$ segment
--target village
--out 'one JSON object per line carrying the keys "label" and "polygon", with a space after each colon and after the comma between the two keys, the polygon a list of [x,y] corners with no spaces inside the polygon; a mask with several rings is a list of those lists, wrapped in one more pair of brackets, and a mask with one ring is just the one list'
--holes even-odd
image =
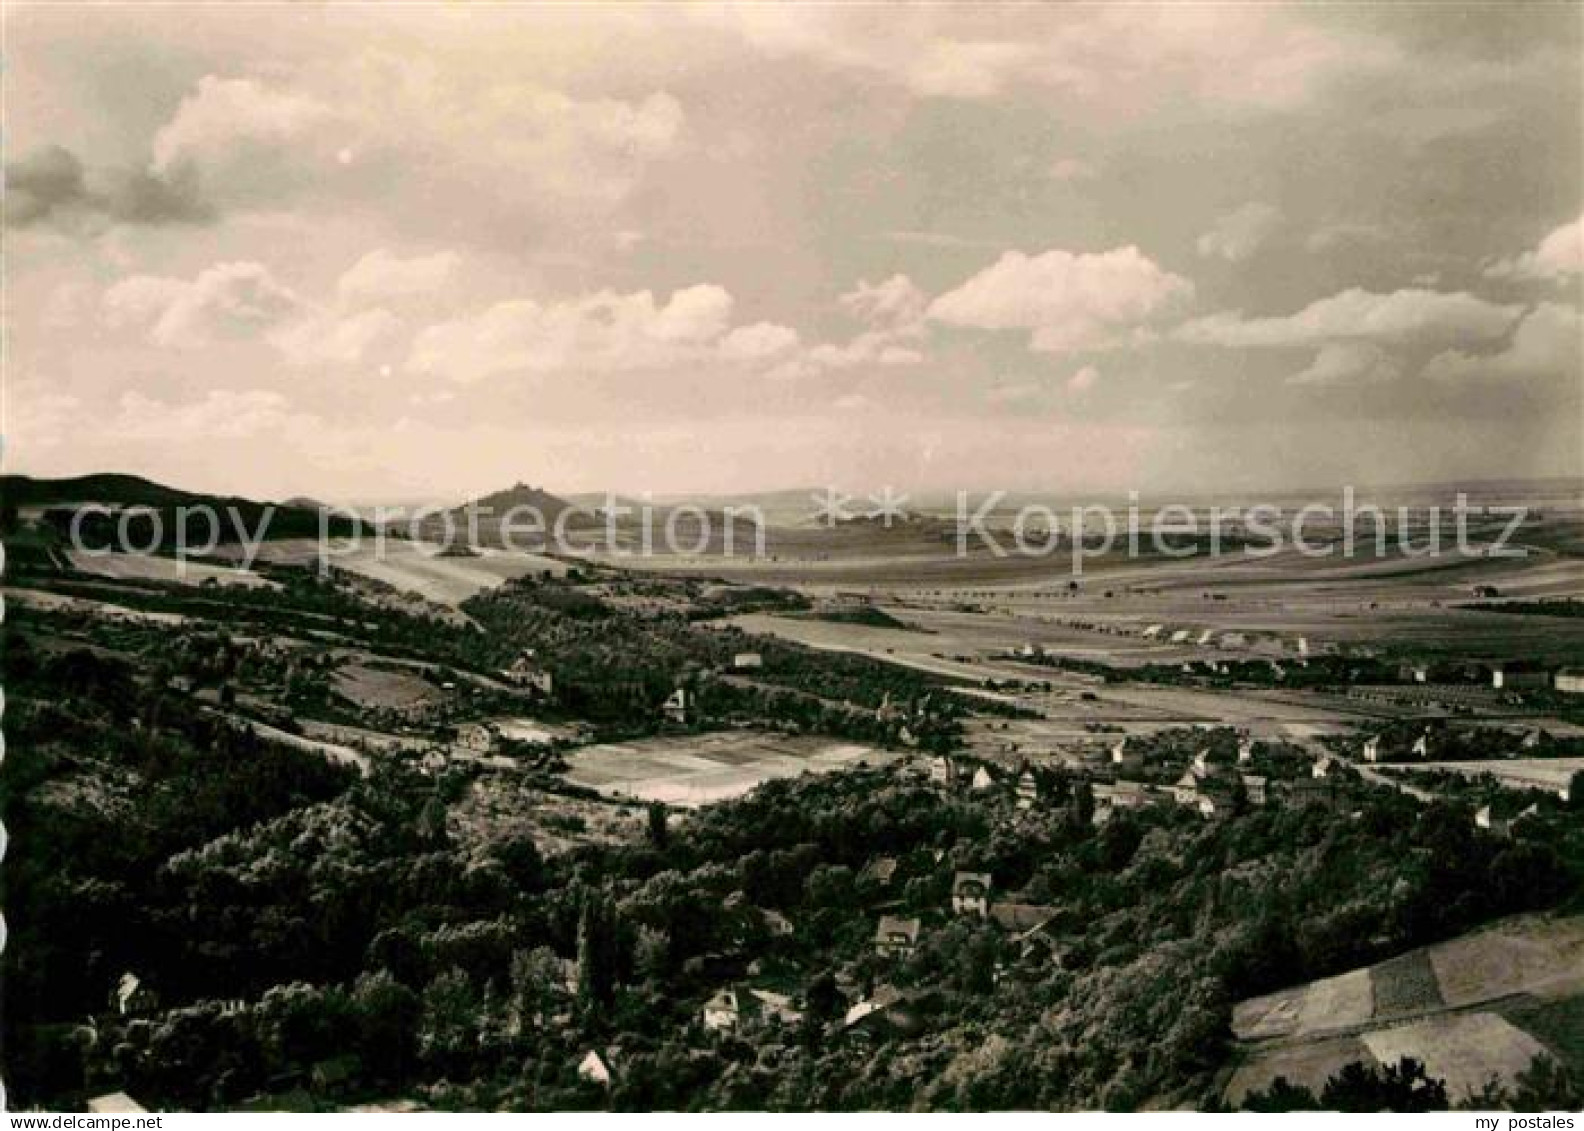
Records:
{"label": "village", "polygon": [[[96,827],[139,782],[157,783],[147,833],[94,901],[132,884],[149,906],[147,931],[98,940],[83,960],[96,983],[78,1015],[32,1030],[26,1041],[50,1085],[103,1112],[212,1103],[252,1109],[404,1109],[485,1103],[602,1107],[645,1102],[778,1103],[756,1060],[849,1064],[864,1056],[907,1076],[910,1051],[954,1049],[987,1009],[1024,1018],[1020,994],[1055,1004],[1092,985],[1073,1024],[1117,1035],[1115,972],[1154,985],[1149,949],[1175,936],[1219,972],[1200,1028],[1179,1033],[1170,1057],[1103,1084],[1071,1065],[1044,1103],[1088,1103],[1116,1084],[1192,1104],[1256,1102],[1278,1057],[1232,1024],[1242,1000],[1570,897],[1584,742],[1577,668],[1547,661],[1430,657],[1322,636],[1032,611],[1083,595],[790,588],[569,561],[439,600],[345,567],[326,574],[286,558],[258,563],[244,584],[221,574],[176,581],[114,561],[91,572],[41,563],[8,577],[12,720],[57,735],[62,702],[117,736],[108,757],[46,739],[32,806],[61,828]],[[1348,897],[1370,926],[1270,924],[1265,891],[1271,854],[1313,870],[1302,846],[1341,838],[1390,873],[1434,837],[1479,895],[1415,911],[1361,890]],[[234,747],[261,778],[204,801],[166,768]],[[165,954],[152,944],[214,892],[234,892],[223,935]],[[353,929],[328,936],[293,909],[304,889]],[[1279,964],[1246,955],[1254,924],[1283,938]],[[198,1035],[230,1058],[228,1069],[172,1055]],[[164,804],[206,816],[185,833],[163,823]],[[446,559],[448,571],[497,568],[482,557]],[[286,1040],[300,1010],[316,1018],[308,1038]],[[1308,899],[1339,899],[1320,869]],[[1433,879],[1409,872],[1391,890],[1417,892]],[[254,954],[240,983],[228,955]],[[528,1077],[504,1068],[525,1056],[536,1066]]]}

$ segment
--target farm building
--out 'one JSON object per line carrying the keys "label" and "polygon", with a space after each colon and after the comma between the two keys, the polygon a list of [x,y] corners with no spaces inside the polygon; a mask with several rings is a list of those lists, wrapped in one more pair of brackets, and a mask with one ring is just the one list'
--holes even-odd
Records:
{"label": "farm building", "polygon": [[1484,805],[1475,813],[1474,822],[1476,827],[1490,832],[1499,837],[1510,837],[1517,826],[1522,822],[1538,813],[1538,805],[1532,804],[1516,813],[1498,803]]}
{"label": "farm building", "polygon": [[1032,770],[1025,767],[1018,776],[1016,782],[1017,806],[1026,809],[1031,808],[1038,802],[1038,782]]}
{"label": "farm building", "polygon": [[1511,690],[1531,688],[1545,688],[1550,682],[1549,673],[1540,664],[1524,661],[1494,665],[1491,672],[1493,688],[1501,690]]}
{"label": "farm building", "polygon": [[124,1092],[114,1092],[95,1097],[87,1101],[88,1112],[95,1114],[131,1114],[146,1113],[147,1109]]}
{"label": "farm building", "polygon": [[920,932],[920,919],[884,915],[879,918],[874,938],[874,943],[877,953],[890,957],[905,957],[911,954],[917,945]]}
{"label": "farm building", "polygon": [[133,972],[124,972],[117,981],[111,996],[110,1006],[120,1015],[127,1016],[151,1011],[158,1007],[158,996]]}
{"label": "farm building", "polygon": [[842,1031],[855,1036],[879,1036],[884,1034],[915,1035],[922,1031],[922,1025],[916,1009],[912,1007],[910,996],[890,986],[876,988],[872,997],[858,1002],[848,1009],[843,1018]]}
{"label": "farm building", "polygon": [[693,696],[686,688],[677,688],[665,701],[662,707],[662,712],[667,720],[684,726],[691,720],[693,705]]}
{"label": "farm building", "polygon": [[484,753],[493,751],[499,736],[494,727],[487,723],[475,722],[462,724],[458,727],[456,744],[466,749]]}
{"label": "farm building", "polygon": [[739,652],[734,655],[732,663],[733,670],[740,671],[761,669],[763,665],[763,659],[761,654],[757,652]]}
{"label": "farm building", "polygon": [[608,1087],[612,1080],[612,1072],[607,1060],[594,1050],[589,1050],[578,1064],[577,1073],[580,1079],[593,1083]]}
{"label": "farm building", "polygon": [[1125,768],[1136,768],[1142,765],[1145,759],[1142,751],[1130,737],[1119,740],[1110,750],[1110,761],[1114,767]]}
{"label": "farm building", "polygon": [[1584,694],[1584,669],[1578,668],[1562,668],[1555,675],[1555,688],[1558,692],[1568,694]]}
{"label": "farm building", "polygon": [[553,694],[553,678],[550,672],[539,664],[531,651],[525,651],[518,659],[500,673],[504,679],[517,686],[533,689],[546,696]]}
{"label": "farm building", "polygon": [[867,863],[861,873],[861,877],[871,880],[878,886],[882,888],[889,887],[895,876],[898,865],[896,858],[887,856],[874,858]]}
{"label": "farm building", "polygon": [[766,990],[742,987],[727,987],[718,991],[701,1008],[701,1021],[705,1029],[712,1032],[730,1032],[745,1024],[772,1019],[791,1024],[801,1019],[801,1014],[792,1008],[790,996]]}

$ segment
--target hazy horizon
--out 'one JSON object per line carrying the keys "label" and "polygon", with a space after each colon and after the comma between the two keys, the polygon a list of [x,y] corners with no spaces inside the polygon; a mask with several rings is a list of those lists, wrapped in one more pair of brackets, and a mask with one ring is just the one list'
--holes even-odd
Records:
{"label": "hazy horizon", "polygon": [[951,7],[94,7],[7,5],[5,471],[50,476],[117,470],[192,489],[279,499],[471,498],[526,480],[554,491],[724,495],[830,486],[1183,495],[1584,475],[1580,318],[1584,10],[1574,5],[1218,6]]}

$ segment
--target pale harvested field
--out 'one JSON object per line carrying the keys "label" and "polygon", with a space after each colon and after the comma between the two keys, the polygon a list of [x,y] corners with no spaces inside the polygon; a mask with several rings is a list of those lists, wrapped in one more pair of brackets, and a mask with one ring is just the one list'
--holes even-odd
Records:
{"label": "pale harvested field", "polygon": [[334,674],[332,685],[335,692],[361,708],[380,709],[403,709],[442,699],[441,691],[433,684],[411,671],[384,670],[357,664],[340,667]]}
{"label": "pale harvested field", "polygon": [[1429,955],[1443,997],[1449,1006],[1460,1006],[1507,994],[1525,992],[1554,996],[1584,992],[1584,919],[1533,920],[1518,930],[1500,928],[1465,935],[1430,949]]}
{"label": "pale harvested field", "polygon": [[1449,1097],[1454,1103],[1481,1088],[1493,1075],[1509,1082],[1528,1067],[1536,1056],[1548,1051],[1538,1040],[1493,1012],[1477,1012],[1446,1015],[1415,1023],[1374,1030],[1362,1035],[1361,1040],[1378,1062],[1391,1065],[1407,1055],[1423,1062],[1430,1077],[1444,1079]]}
{"label": "pale harvested field", "polygon": [[1558,792],[1568,786],[1574,774],[1584,769],[1584,758],[1558,758],[1554,759],[1517,759],[1493,761],[1466,761],[1433,763],[1401,764],[1403,769],[1416,772],[1420,771],[1439,770],[1477,778],[1488,774],[1502,784],[1517,789],[1539,789]]}
{"label": "pale harvested field", "polygon": [[519,716],[493,718],[487,721],[493,725],[503,738],[516,741],[548,744],[561,739],[571,739],[578,733],[575,727]]}
{"label": "pale harvested field", "polygon": [[138,610],[111,602],[73,596],[41,590],[4,587],[3,592],[4,602],[24,608],[69,612],[173,625],[185,623],[187,618],[180,614],[166,612]]}
{"label": "pale harvested field", "polygon": [[1498,1074],[1509,1081],[1541,1051],[1568,1052],[1566,1048],[1549,1048],[1540,1031],[1526,1032],[1523,1021],[1553,1006],[1570,1008],[1584,990],[1584,916],[1557,918],[1538,915],[1516,917],[1370,967],[1241,1002],[1234,1007],[1233,1031],[1249,1048],[1227,1087],[1227,1097],[1235,1102],[1247,1092],[1264,1088],[1280,1074],[1297,1083],[1306,1073],[1317,1095],[1326,1077],[1354,1058],[1390,1064],[1407,1055],[1425,1062],[1432,1077],[1444,1078],[1454,1102]]}
{"label": "pale harvested field", "polygon": [[861,763],[883,765],[900,756],[861,744],[814,737],[733,731],[702,735],[658,738],[585,747],[567,754],[567,780],[611,796],[661,802],[682,807],[693,807],[741,795],[766,780],[846,769]]}
{"label": "pale harvested field", "polygon": [[[331,540],[327,553],[329,564],[418,595],[435,603],[455,606],[479,592],[529,574],[564,575],[568,568],[565,563],[543,556],[483,548],[476,557],[442,557],[434,545],[389,537],[382,543],[370,535],[356,544],[348,540]],[[262,560],[304,565],[317,561],[319,545],[311,538],[264,543],[258,556]]]}
{"label": "pale harvested field", "polygon": [[[1523,657],[1562,660],[1584,655],[1584,621],[1463,609],[1476,583],[1497,585],[1504,599],[1584,595],[1584,560],[1538,549],[1525,559],[1453,558],[1309,559],[1290,551],[1262,561],[1232,556],[1187,560],[1108,558],[1087,570],[1072,593],[1065,563],[1043,558],[957,559],[949,543],[932,547],[914,540],[905,559],[864,556],[861,544],[841,543],[828,559],[741,566],[724,558],[659,558],[631,563],[643,569],[694,569],[793,586],[819,596],[843,588],[865,592],[891,614],[937,633],[929,647],[877,636],[844,638],[845,645],[911,652],[983,652],[1034,642],[1068,657],[1120,665],[1256,655],[1294,654],[1299,635],[1313,648],[1374,648],[1426,656]],[[1219,647],[1219,636],[1233,631],[1251,637],[1246,648]],[[1141,635],[1151,623],[1164,626],[1158,640]],[[955,611],[962,602],[982,607],[981,613]],[[1168,638],[1179,629],[1190,635],[1175,645]],[[1196,642],[1207,630],[1217,638],[1204,646]]]}
{"label": "pale harvested field", "polygon": [[[1257,689],[1213,690],[1145,684],[1098,686],[1091,678],[1005,658],[957,659],[952,637],[945,632],[930,634],[764,614],[752,614],[733,618],[728,622],[748,632],[781,637],[810,647],[858,653],[941,675],[969,687],[989,679],[1050,683],[1053,690],[995,693],[1046,715],[1048,720],[1028,736],[1031,742],[1052,744],[1085,737],[1084,724],[1092,723],[1146,731],[1167,724],[1239,725],[1266,737],[1292,733],[1329,733],[1368,719],[1392,716],[1400,712],[1367,702],[1294,692],[1272,693]],[[988,631],[1021,632],[1016,622],[980,615]],[[896,615],[912,618],[913,609],[891,610]]]}
{"label": "pale harvested field", "polygon": [[1355,1037],[1340,1037],[1276,1048],[1253,1055],[1239,1065],[1226,1086],[1225,1097],[1235,1107],[1248,1093],[1267,1090],[1276,1079],[1284,1077],[1290,1084],[1306,1088],[1318,1098],[1327,1080],[1351,1062],[1358,1061],[1368,1065],[1375,1063],[1375,1058],[1362,1041]]}
{"label": "pale harvested field", "polygon": [[66,550],[74,568],[81,572],[114,579],[172,581],[194,585],[210,581],[223,585],[238,585],[246,587],[279,587],[276,583],[251,570],[224,567],[198,561],[184,561],[151,555],[130,553],[112,553],[100,556]]}
{"label": "pale harvested field", "polygon": [[1375,1011],[1370,970],[1362,969],[1238,1003],[1234,1008],[1233,1031],[1240,1039],[1253,1041],[1281,1037],[1301,1036],[1368,1022]]}

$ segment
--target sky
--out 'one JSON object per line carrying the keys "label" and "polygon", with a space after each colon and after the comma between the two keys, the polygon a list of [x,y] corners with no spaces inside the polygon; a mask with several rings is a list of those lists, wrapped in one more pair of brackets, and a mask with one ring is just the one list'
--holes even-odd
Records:
{"label": "sky", "polygon": [[194,489],[340,500],[476,495],[523,480],[561,491],[730,493],[798,486],[1157,492],[1584,475],[1580,302],[1584,184],[1584,6],[1457,3],[1430,4],[890,5],[6,5],[3,460],[8,471],[50,476],[121,470]]}

